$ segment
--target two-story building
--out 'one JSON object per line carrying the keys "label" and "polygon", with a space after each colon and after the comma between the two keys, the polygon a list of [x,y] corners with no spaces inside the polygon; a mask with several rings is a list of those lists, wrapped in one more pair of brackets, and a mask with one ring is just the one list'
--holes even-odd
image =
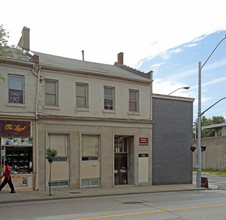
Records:
{"label": "two-story building", "polygon": [[152,115],[152,71],[144,73],[123,65],[123,53],[119,53],[117,62],[113,65],[97,63],[67,58],[36,52],[30,52],[29,29],[24,27],[19,45],[23,52],[20,59],[4,58],[0,59],[0,73],[6,80],[0,82],[0,92],[1,96],[0,115],[1,161],[8,160],[12,169],[14,183],[17,189],[23,189],[46,190],[48,186],[49,174],[49,166],[45,156],[47,147],[56,149],[58,153],[52,167],[52,186],[67,186],[75,188],[92,186],[111,187],[122,184],[140,185],[145,184],[152,185],[152,128],[153,124]]}

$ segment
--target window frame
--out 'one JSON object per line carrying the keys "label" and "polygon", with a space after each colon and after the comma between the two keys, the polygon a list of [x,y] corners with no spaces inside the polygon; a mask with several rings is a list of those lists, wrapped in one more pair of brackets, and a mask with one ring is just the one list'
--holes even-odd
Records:
{"label": "window frame", "polygon": [[[45,79],[45,106],[52,107],[59,107],[59,82],[58,80],[50,79]],[[55,92],[55,94],[51,94],[51,92],[50,95],[55,95],[55,101],[56,101],[55,105],[52,105],[48,103],[48,104],[46,103],[47,99],[46,100],[46,95],[48,94],[50,94],[46,92],[46,87],[47,83],[55,83],[56,87]]]}
{"label": "window frame", "polygon": [[[115,109],[115,87],[109,86],[104,86],[104,110],[114,111]],[[111,89],[112,91],[112,99],[106,99],[105,94],[105,89]],[[111,100],[112,102],[112,108],[106,107],[108,105],[105,105],[105,100]]]}
{"label": "window frame", "polygon": [[[89,90],[88,83],[75,82],[77,83],[75,83],[76,87],[75,89],[76,91],[76,109],[88,109],[89,107],[89,96],[88,94]],[[77,93],[77,86],[84,86],[85,88],[86,93],[85,96],[78,96]],[[82,107],[78,106],[78,103],[77,98],[80,97],[85,98],[85,107]]]}
{"label": "window frame", "polygon": [[53,149],[52,145],[51,147],[50,144],[50,137],[53,136],[66,136],[66,146],[65,151],[66,149],[66,154],[64,155],[59,155],[59,154],[54,158],[54,162],[69,162],[70,149],[69,144],[69,136],[68,134],[56,133],[48,133],[48,139],[49,143],[48,143],[50,148]]}
{"label": "window frame", "polygon": [[[25,79],[24,75],[8,74],[8,103],[13,104],[25,104]],[[22,79],[22,90],[17,89],[11,89],[10,86],[10,77],[14,77]],[[14,102],[10,101],[10,90],[18,91],[20,92],[22,91],[22,102]]]}
{"label": "window frame", "polygon": [[[129,112],[132,112],[139,113],[139,90],[131,89],[129,89]],[[133,92],[135,93],[135,101],[132,101],[130,98],[130,93]],[[135,103],[135,110],[134,110],[130,108],[130,103]]]}
{"label": "window frame", "polygon": [[[98,161],[100,160],[100,135],[92,134],[81,134],[81,161],[83,162]],[[88,137],[86,136],[97,137],[98,139],[98,154],[96,155],[83,155],[83,137]]]}

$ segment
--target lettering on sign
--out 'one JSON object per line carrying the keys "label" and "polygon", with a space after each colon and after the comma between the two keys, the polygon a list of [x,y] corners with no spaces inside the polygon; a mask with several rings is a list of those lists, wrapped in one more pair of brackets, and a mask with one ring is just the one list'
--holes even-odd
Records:
{"label": "lettering on sign", "polygon": [[140,137],[139,140],[139,146],[148,146],[149,145],[148,142],[148,138]]}
{"label": "lettering on sign", "polygon": [[20,123],[19,125],[7,124],[6,124],[4,128],[4,130],[13,130],[19,132],[21,132],[25,130],[26,128],[26,126],[21,127]]}
{"label": "lettering on sign", "polygon": [[0,137],[29,137],[30,135],[30,122],[20,121],[0,121]]}

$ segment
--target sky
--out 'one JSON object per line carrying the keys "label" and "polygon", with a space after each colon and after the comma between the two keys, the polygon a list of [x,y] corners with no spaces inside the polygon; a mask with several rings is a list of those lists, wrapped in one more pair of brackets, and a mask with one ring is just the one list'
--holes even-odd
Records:
{"label": "sky", "polygon": [[[30,49],[34,51],[78,59],[82,59],[82,50],[84,50],[85,61],[112,64],[117,60],[117,53],[124,52],[124,64],[145,72],[153,71],[153,93],[167,94],[181,87],[190,86],[189,90],[180,89],[171,95],[194,98],[194,121],[197,117],[198,77],[198,62],[204,63],[213,50],[226,34],[226,0],[116,0],[41,0],[37,1],[27,0],[0,0],[0,5],[5,8],[0,12],[0,22],[9,33],[9,44],[17,45],[21,36],[21,32],[24,26],[30,28]],[[202,69],[202,112],[220,99],[226,96],[226,39],[219,46]],[[226,116],[226,98],[205,113],[206,118],[214,116]]]}

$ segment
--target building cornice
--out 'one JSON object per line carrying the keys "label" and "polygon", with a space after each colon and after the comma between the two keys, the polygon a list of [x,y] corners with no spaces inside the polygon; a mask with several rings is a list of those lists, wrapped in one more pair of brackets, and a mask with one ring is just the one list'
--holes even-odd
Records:
{"label": "building cornice", "polygon": [[110,75],[105,74],[104,72],[102,73],[91,71],[79,70],[69,69],[57,67],[49,66],[45,65],[41,65],[42,67],[42,72],[45,70],[50,71],[54,71],[54,73],[62,74],[62,72],[70,75],[79,74],[84,77],[85,76],[89,76],[108,79],[108,80],[111,79],[129,82],[136,83],[149,84],[152,82],[150,81],[137,79],[133,79],[129,78],[116,76]]}
{"label": "building cornice", "polygon": [[10,120],[34,120],[36,119],[35,115],[26,115],[24,114],[18,115],[18,113],[16,114],[10,113],[6,113],[8,114],[1,113],[0,116],[0,120],[7,120],[5,119]]}
{"label": "building cornice", "polygon": [[22,65],[28,67],[32,67],[35,63],[27,61],[20,60],[8,59],[2,59],[1,57],[0,62],[0,64],[8,64],[20,66]]}
{"label": "building cornice", "polygon": [[154,122],[153,120],[147,119],[134,119],[116,118],[111,118],[93,117],[84,117],[72,116],[54,115],[39,115],[39,119],[56,120],[66,120],[83,121],[87,121],[92,122],[90,121],[101,122],[107,122],[124,123],[131,123],[140,124],[138,123],[145,124],[153,124]]}
{"label": "building cornice", "polygon": [[177,96],[173,96],[158,94],[153,94],[152,97],[154,98],[163,99],[176,100],[181,101],[194,102],[195,99],[194,98],[190,98]]}

